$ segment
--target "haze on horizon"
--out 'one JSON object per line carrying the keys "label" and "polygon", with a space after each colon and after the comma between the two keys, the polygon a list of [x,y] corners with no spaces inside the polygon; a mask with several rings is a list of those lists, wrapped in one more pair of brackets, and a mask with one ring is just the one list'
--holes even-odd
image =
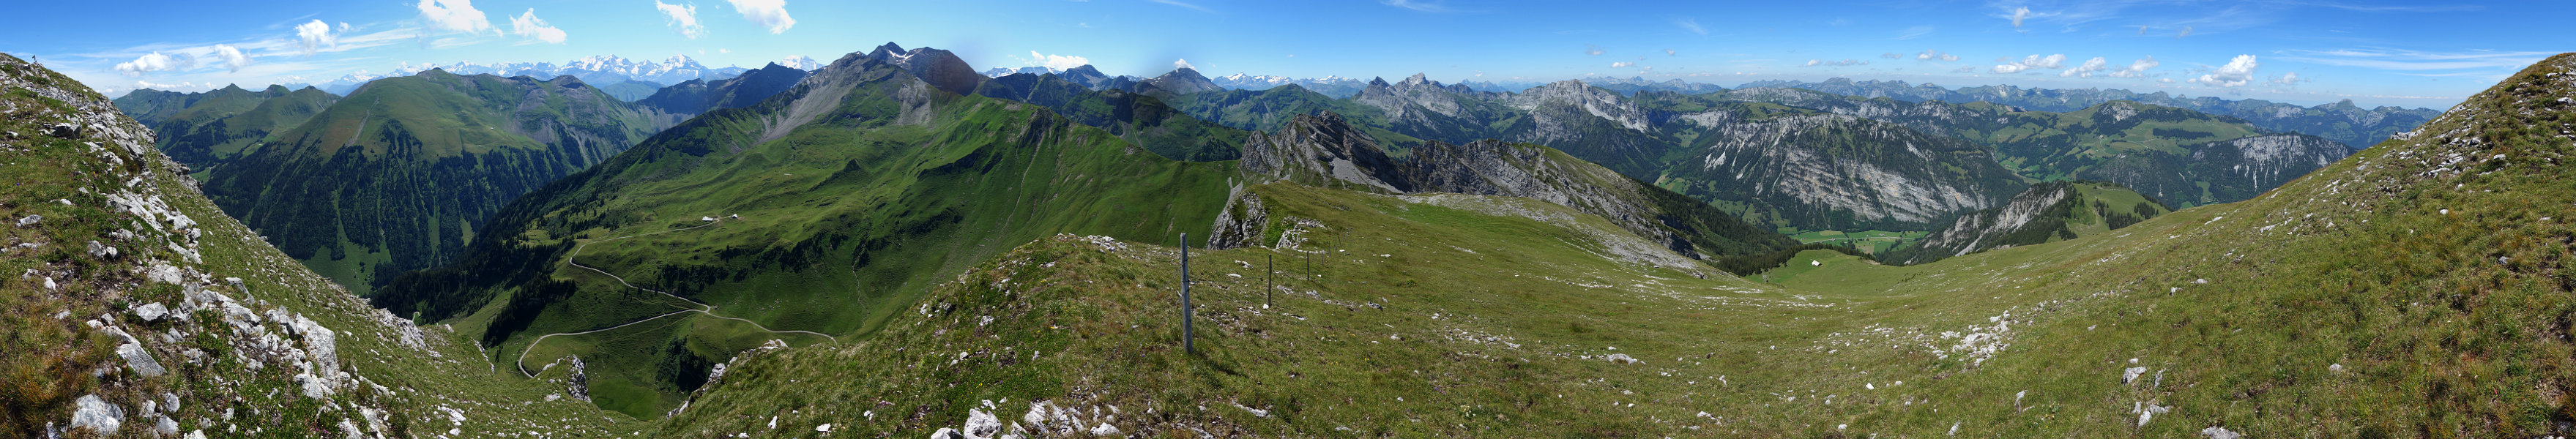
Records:
{"label": "haze on horizon", "polygon": [[1110,74],[1153,76],[1187,64],[1212,77],[1230,74],[1398,79],[1419,72],[1439,81],[1521,84],[1594,77],[1674,79],[1732,87],[1755,80],[1898,80],[1954,87],[2004,84],[2044,88],[2114,88],[2195,96],[2264,99],[2310,105],[2349,99],[2361,105],[2444,108],[2519,68],[2566,48],[2548,26],[2511,22],[2576,15],[2576,4],[2559,2],[2263,1],[1893,1],[1865,3],[1636,1],[1581,6],[1535,1],[1383,0],[1312,4],[1189,0],[964,1],[938,3],[636,0],[571,2],[439,0],[358,3],[302,0],[242,5],[122,0],[19,5],[26,17],[65,17],[117,11],[109,25],[69,20],[30,20],[0,31],[0,51],[44,62],[114,97],[141,88],[196,92],[226,85],[320,83],[362,71],[380,74],[430,64],[568,61],[603,54],[650,61],[685,55],[707,65],[755,67],[794,55],[826,60],[888,42],[953,50],[978,68],[1093,65]]}

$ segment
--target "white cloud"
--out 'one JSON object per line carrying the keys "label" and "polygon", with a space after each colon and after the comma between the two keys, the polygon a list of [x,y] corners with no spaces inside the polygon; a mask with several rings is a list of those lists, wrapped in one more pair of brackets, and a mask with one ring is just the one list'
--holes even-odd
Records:
{"label": "white cloud", "polygon": [[1953,62],[1957,61],[1961,58],[1954,54],[1950,54],[1935,50],[1925,50],[1914,57],[1918,60],[1929,61],[1936,60],[1946,62]]}
{"label": "white cloud", "polygon": [[2089,78],[2093,76],[2094,72],[2100,71],[2108,68],[2107,58],[2102,57],[2096,57],[2088,60],[2076,67],[2062,71],[2060,77],[2074,77]]}
{"label": "white cloud", "polygon": [[1812,59],[1801,66],[1803,67],[1813,67],[1822,66],[1831,67],[1861,65],[1869,64],[1869,61],[1862,61],[1854,59],[1845,59],[1837,61],[1827,61],[1819,59]]}
{"label": "white cloud", "polygon": [[139,57],[133,61],[116,64],[113,69],[131,77],[140,77],[145,73],[163,71],[186,69],[194,66],[194,58],[185,54],[166,55],[157,51]]}
{"label": "white cloud", "polygon": [[2129,67],[2109,73],[2108,76],[2112,77],[2135,78],[2143,78],[2146,70],[2153,69],[2161,64],[2151,56],[2147,56],[2133,62]]}
{"label": "white cloud", "polygon": [[1995,73],[2006,74],[2017,73],[2034,69],[2056,69],[2063,68],[2063,61],[2068,58],[2062,54],[2054,54],[2044,57],[2034,54],[2016,63],[1997,65],[1991,70]]}
{"label": "white cloud", "polygon": [[512,34],[530,38],[552,44],[562,44],[567,37],[566,33],[558,28],[552,26],[543,20],[533,15],[533,7],[521,15],[511,18]]}
{"label": "white cloud", "polygon": [[2171,78],[2159,78],[2158,81],[2160,83],[2172,83],[2175,81]]}
{"label": "white cloud", "polygon": [[797,23],[784,9],[785,0],[727,0],[734,8],[738,12],[744,15],[745,19],[769,29],[772,34],[781,34]]}
{"label": "white cloud", "polygon": [[1421,12],[1448,12],[1452,10],[1444,5],[1410,0],[1381,0],[1381,4],[1402,8],[1409,9]]}
{"label": "white cloud", "polygon": [[1197,70],[1194,66],[1184,59],[1177,59],[1173,64],[1175,69],[1186,69]]}
{"label": "white cloud", "polygon": [[1901,40],[1908,40],[1922,37],[1930,34],[1934,32],[1935,28],[1928,26],[1914,26],[1904,30],[1894,39]]}
{"label": "white cloud", "polygon": [[1623,68],[1635,65],[1636,63],[1632,62],[1623,61],[1619,62],[1615,62],[1610,65],[1611,68]]}
{"label": "white cloud", "polygon": [[483,12],[476,9],[471,5],[471,0],[421,0],[416,6],[431,28],[470,33],[477,33],[489,30],[496,30]]}
{"label": "white cloud", "polygon": [[[331,26],[319,20],[315,20],[294,27],[297,35],[302,54],[309,56],[315,53],[321,48],[327,46],[336,46],[338,35],[332,31]],[[345,32],[347,25],[343,22],[341,31]]]}
{"label": "white cloud", "polygon": [[212,47],[211,57],[221,62],[223,66],[227,68],[229,72],[238,72],[250,63],[250,58],[235,46],[219,44]]}
{"label": "white cloud", "polygon": [[666,17],[667,24],[684,37],[691,39],[696,39],[705,35],[705,29],[698,21],[695,5],[685,4],[666,4],[656,0],[655,9]]}
{"label": "white cloud", "polygon": [[1089,64],[1087,58],[1078,56],[1058,55],[1050,55],[1042,54],[1036,51],[1030,51],[1030,58],[1023,61],[1028,65],[1041,66],[1058,70],[1065,70]]}
{"label": "white cloud", "polygon": [[1681,18],[1673,21],[1675,25],[1687,31],[1700,35],[1707,35],[1705,28],[1699,24],[1692,18]]}
{"label": "white cloud", "polygon": [[2294,85],[2298,83],[2312,81],[2312,79],[2299,76],[2296,72],[2288,72],[2267,82],[2273,85]]}
{"label": "white cloud", "polygon": [[154,83],[138,79],[136,89],[158,89],[168,91],[174,91],[186,89],[200,88],[192,82],[182,82],[171,84]]}
{"label": "white cloud", "polygon": [[1177,0],[1147,0],[1152,2],[1186,8],[1206,13],[1216,13],[1214,11],[1204,7],[1189,3]]}
{"label": "white cloud", "polygon": [[2009,17],[2012,24],[2016,29],[2022,27],[2025,20],[2031,16],[2029,8],[2025,7],[2019,7],[2014,10]]}
{"label": "white cloud", "polygon": [[2216,87],[2237,87],[2249,83],[2252,79],[2254,71],[2258,68],[2257,57],[2252,55],[2238,55],[2225,65],[2219,67],[2214,71],[2189,81]]}

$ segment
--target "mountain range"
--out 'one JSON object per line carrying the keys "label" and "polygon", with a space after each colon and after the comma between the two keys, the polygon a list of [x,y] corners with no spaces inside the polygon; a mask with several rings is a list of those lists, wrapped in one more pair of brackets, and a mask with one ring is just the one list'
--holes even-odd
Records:
{"label": "mountain range", "polygon": [[[658,88],[693,80],[713,81],[732,77],[751,69],[733,66],[709,67],[685,55],[677,55],[661,60],[635,60],[613,55],[599,55],[580,58],[559,64],[550,62],[513,62],[486,64],[464,61],[448,64],[406,64],[386,74],[374,74],[364,70],[311,86],[340,95],[346,95],[361,85],[377,79],[410,76],[434,69],[462,75],[489,74],[506,77],[525,76],[548,78],[559,76],[575,76],[590,84],[611,87],[631,81],[649,83]],[[819,62],[803,56],[791,56],[772,64],[803,70],[819,67]],[[306,84],[288,84],[288,88],[300,88]]]}
{"label": "mountain range", "polygon": [[1738,88],[1798,88],[1864,98],[1888,98],[1903,101],[1989,102],[2043,111],[2065,112],[2120,100],[2170,107],[2184,108],[2211,114],[2237,117],[2270,131],[2304,133],[2334,140],[2356,150],[2380,143],[2394,133],[2410,130],[2439,114],[2439,110],[2386,106],[2364,109],[2347,100],[2310,107],[2252,99],[2234,100],[2211,96],[2185,97],[2162,92],[2138,93],[2121,89],[2043,89],[2005,85],[1947,88],[1930,83],[1915,85],[1900,81],[1857,81],[1845,78],[1835,78],[1817,82],[1775,80],[1746,83]]}
{"label": "mountain range", "polygon": [[[2563,434],[2567,374],[2550,361],[2576,349],[2560,329],[2576,308],[2566,127],[2576,118],[2576,53],[2549,57],[2413,129],[2300,173],[2319,140],[2257,129],[2185,108],[2115,100],[2063,111],[2002,110],[2001,128],[1668,92],[1632,94],[1566,82],[1506,94],[1408,78],[1337,99],[1289,86],[1257,91],[1075,90],[1049,72],[1018,81],[1059,99],[1053,107],[987,95],[995,84],[943,50],[889,46],[844,56],[753,105],[709,110],[651,136],[513,200],[480,225],[451,265],[402,275],[363,303],[221,211],[128,113],[180,115],[166,95],[124,111],[65,76],[0,54],[0,164],[0,271],[1,372],[0,428],[18,436],[640,437],[1003,436],[1348,436],[2268,437],[2293,435],[2530,437]],[[597,151],[611,144],[572,133],[537,147],[499,133],[580,131],[652,114],[572,79],[430,73],[374,82],[212,170],[211,191],[236,170],[301,151],[365,163],[462,151],[479,165],[533,151]],[[1953,187],[1974,188],[1998,171],[2021,187],[1941,224],[1940,237],[2042,235],[1909,266],[1793,241],[1665,179],[1672,169],[1725,169],[1737,144],[1783,150],[1769,163],[1833,165],[1786,177],[1895,181],[1917,168]],[[2055,181],[2149,151],[2236,162],[2185,172],[2202,182],[2273,182],[2257,196],[2163,211],[2156,199],[2100,182]],[[1206,111],[1208,126],[1245,131],[1233,159],[1180,161],[1053,108],[1157,108]],[[1183,121],[1105,110],[1130,128]],[[338,174],[354,188],[416,172]],[[2006,146],[2027,138],[2066,138],[2062,152]],[[1710,171],[1679,183],[1730,182]]]}

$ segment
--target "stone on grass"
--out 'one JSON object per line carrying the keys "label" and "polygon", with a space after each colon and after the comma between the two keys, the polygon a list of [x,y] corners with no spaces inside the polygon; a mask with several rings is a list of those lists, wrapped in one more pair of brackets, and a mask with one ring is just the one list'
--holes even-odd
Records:
{"label": "stone on grass", "polygon": [[75,401],[75,411],[70,425],[71,429],[90,428],[104,435],[108,435],[118,431],[122,424],[124,415],[122,409],[114,404],[106,402],[95,394],[83,396]]}
{"label": "stone on grass", "polygon": [[138,343],[129,342],[118,346],[117,352],[137,374],[147,377],[160,376],[168,371],[153,358],[148,350]]}
{"label": "stone on grass", "polygon": [[1093,435],[1098,436],[1120,436],[1121,432],[1118,428],[1106,423],[1102,423],[1088,431]]}
{"label": "stone on grass", "polygon": [[2142,375],[2147,371],[2147,367],[2130,367],[2123,371],[2122,383],[2125,385],[2132,384]]}
{"label": "stone on grass", "polygon": [[819,432],[828,433],[832,428],[832,424],[827,423],[816,426],[814,431]]}
{"label": "stone on grass", "polygon": [[16,222],[16,226],[22,228],[28,227],[39,224],[43,219],[43,215],[29,215],[20,219]]}
{"label": "stone on grass", "polygon": [[2213,426],[2204,429],[2199,432],[2202,436],[2214,439],[2240,439],[2242,435],[2219,426]]}
{"label": "stone on grass", "polygon": [[161,303],[155,302],[136,307],[133,311],[136,316],[148,322],[156,321],[169,314],[167,307]]}
{"label": "stone on grass", "polygon": [[965,436],[959,433],[956,429],[943,427],[933,433],[930,437],[932,439],[963,439]]}
{"label": "stone on grass", "polygon": [[969,416],[962,429],[962,433],[969,439],[992,439],[1002,432],[1004,426],[997,417],[980,409],[970,409]]}

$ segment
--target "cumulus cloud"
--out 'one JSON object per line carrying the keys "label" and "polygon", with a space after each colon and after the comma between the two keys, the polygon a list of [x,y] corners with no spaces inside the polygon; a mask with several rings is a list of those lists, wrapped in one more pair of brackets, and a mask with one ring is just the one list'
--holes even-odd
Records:
{"label": "cumulus cloud", "polygon": [[1991,70],[1995,73],[2004,74],[2011,74],[2036,69],[2056,69],[2063,68],[2063,61],[2068,58],[2062,54],[2053,54],[2044,57],[2034,54],[2020,61],[2008,64],[1997,65]]}
{"label": "cumulus cloud", "polygon": [[1916,60],[1931,61],[1936,60],[1946,62],[1953,62],[1957,61],[1961,58],[1954,54],[1950,54],[1935,50],[1926,50],[1914,56]]}
{"label": "cumulus cloud", "polygon": [[1675,25],[1687,31],[1700,35],[1707,35],[1706,29],[1691,18],[1681,18],[1673,21]]}
{"label": "cumulus cloud", "polygon": [[512,34],[552,44],[562,44],[566,38],[566,33],[558,28],[552,26],[543,20],[533,15],[533,7],[521,15],[511,18],[512,28]]}
{"label": "cumulus cloud", "polygon": [[212,47],[212,57],[223,65],[230,72],[237,72],[251,62],[250,58],[235,46],[218,44]]}
{"label": "cumulus cloud", "polygon": [[1052,55],[1042,54],[1036,51],[1029,51],[1030,58],[1024,60],[1027,65],[1040,66],[1058,70],[1064,70],[1090,64],[1087,58],[1078,56],[1058,55]]}
{"label": "cumulus cloud", "polygon": [[666,4],[656,0],[654,8],[666,17],[666,23],[683,36],[690,39],[696,39],[705,35],[705,28],[698,22],[696,6],[688,4]]}
{"label": "cumulus cloud", "polygon": [[1194,65],[1193,65],[1184,59],[1177,59],[1173,64],[1175,69],[1186,69],[1197,70]]}
{"label": "cumulus cloud", "polygon": [[2024,21],[2031,16],[2029,8],[2025,7],[2018,7],[2008,16],[2013,26],[2017,29],[2023,26]]}
{"label": "cumulus cloud", "polygon": [[1623,68],[1635,65],[1637,63],[1633,62],[1622,61],[1620,62],[1615,62],[1610,65],[1611,68]]}
{"label": "cumulus cloud", "polygon": [[139,77],[146,73],[153,72],[186,69],[194,66],[195,61],[193,57],[185,54],[164,54],[156,51],[139,57],[133,61],[120,63],[112,68],[130,77]]}
{"label": "cumulus cloud", "polygon": [[1846,59],[1835,61],[1829,61],[1818,59],[1812,59],[1801,66],[1803,67],[1816,67],[1820,66],[1829,67],[1865,65],[1870,62],[1853,59]]}
{"label": "cumulus cloud", "polygon": [[744,15],[745,19],[769,29],[772,34],[781,34],[797,23],[784,9],[785,0],[727,0],[734,8],[738,12]]}
{"label": "cumulus cloud", "polygon": [[2254,73],[2258,66],[2257,57],[2252,55],[2238,55],[2228,63],[2207,74],[2190,80],[2192,82],[2217,87],[2236,87],[2244,85],[2251,81]]}
{"label": "cumulus cloud", "polygon": [[471,0],[421,0],[416,6],[422,17],[431,28],[470,33],[477,33],[489,30],[496,30],[483,12],[476,9],[471,5]]}
{"label": "cumulus cloud", "polygon": [[2075,67],[2062,71],[2060,77],[2072,77],[2089,78],[2093,76],[2094,72],[2100,71],[2108,68],[2107,58],[2102,57],[2094,57]]}
{"label": "cumulus cloud", "polygon": [[2161,64],[2151,56],[2147,56],[2135,61],[2129,67],[2107,74],[2111,77],[2134,78],[2143,78],[2146,70],[2153,69]]}
{"label": "cumulus cloud", "polygon": [[[328,46],[336,46],[338,35],[332,31],[331,26],[319,20],[315,20],[294,27],[302,54],[309,56],[317,52],[320,48]],[[345,22],[343,26],[344,32],[346,27]]]}

